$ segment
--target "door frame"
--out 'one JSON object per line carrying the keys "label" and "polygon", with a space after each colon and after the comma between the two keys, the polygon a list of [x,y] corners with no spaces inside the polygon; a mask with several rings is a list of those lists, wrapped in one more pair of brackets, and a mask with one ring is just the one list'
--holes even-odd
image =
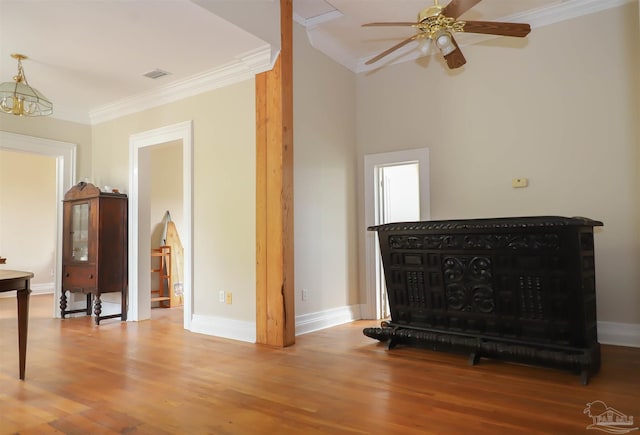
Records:
{"label": "door frame", "polygon": [[76,174],[76,153],[77,145],[72,143],[0,131],[0,149],[41,155],[55,158],[56,162],[56,247],[54,277],[54,292],[53,317],[60,317],[60,311],[57,305],[61,294],[61,282],[60,277],[62,265],[62,201],[67,190],[74,185]]}
{"label": "door frame", "polygon": [[379,246],[376,233],[365,229],[375,224],[379,180],[377,168],[384,166],[391,166],[409,163],[418,163],[419,167],[420,207],[420,220],[430,220],[429,148],[423,148],[364,155],[364,171],[365,243],[365,301],[362,305],[361,315],[365,319],[378,319],[378,314],[381,310],[382,303],[379,289],[382,284],[379,279],[382,275],[379,265]]}
{"label": "door frame", "polygon": [[150,270],[150,253],[151,245],[149,200],[150,186],[150,157],[147,151],[152,147],[175,141],[182,141],[183,172],[183,228],[181,228],[181,241],[184,251],[184,268],[183,287],[184,305],[183,326],[190,331],[193,312],[193,173],[193,120],[183,122],[130,135],[129,184],[129,298],[128,319],[135,321],[145,320],[151,318],[151,293],[139,290],[146,288],[150,289],[150,273],[142,273]]}

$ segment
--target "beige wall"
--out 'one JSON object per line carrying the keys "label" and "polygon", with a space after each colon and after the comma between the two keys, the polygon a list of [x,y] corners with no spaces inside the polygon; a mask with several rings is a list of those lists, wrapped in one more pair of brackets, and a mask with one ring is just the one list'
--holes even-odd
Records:
{"label": "beige wall", "polygon": [[[426,146],[430,148],[431,170],[431,217],[437,219],[535,215],[583,216],[604,221],[604,227],[595,231],[598,299],[598,320],[640,324],[640,294],[638,290],[640,255],[638,196],[640,189],[637,166],[639,146],[638,139],[638,4],[632,4],[534,30],[523,45],[521,40],[495,39],[482,44],[463,48],[468,62],[464,68],[451,72],[436,58],[384,68],[374,73],[358,75],[358,142],[360,159],[366,154]],[[528,177],[531,185],[525,189],[512,189],[512,177]]]}
{"label": "beige wall", "polygon": [[[294,191],[296,315],[305,314],[358,303],[357,244],[356,214],[357,210],[355,126],[355,75],[310,46],[303,28],[294,25]],[[308,299],[302,302],[301,291],[307,289]]]}
{"label": "beige wall", "polygon": [[56,160],[52,157],[0,149],[0,256],[7,258],[7,264],[0,265],[0,269],[27,270],[34,273],[32,285],[53,283],[53,272],[55,268],[56,216]]}
{"label": "beige wall", "polygon": [[4,115],[0,117],[0,131],[54,140],[76,144],[76,171],[77,181],[87,178],[92,179],[91,156],[91,126],[57,119],[49,117],[36,117],[32,118]]}
{"label": "beige wall", "polygon": [[[128,186],[128,143],[129,135],[190,119],[194,119],[194,313],[206,316],[220,316],[242,321],[255,322],[255,97],[254,80],[236,85],[95,126],[93,130],[93,156],[94,178],[99,185]],[[309,46],[304,32],[296,25],[294,67],[294,130],[296,315],[358,304],[356,209],[355,76]],[[219,304],[217,295],[220,290],[233,291],[233,305]],[[300,293],[303,287],[309,290],[309,300],[302,302]]]}
{"label": "beige wall", "polygon": [[[194,314],[232,318],[241,321],[255,321],[255,84],[253,79],[244,82],[94,126],[93,131],[93,158],[94,176],[99,185],[121,186],[128,192],[129,135],[193,119],[194,152],[193,193],[193,259],[194,275],[193,290]],[[218,303],[219,290],[233,291],[233,305]]]}

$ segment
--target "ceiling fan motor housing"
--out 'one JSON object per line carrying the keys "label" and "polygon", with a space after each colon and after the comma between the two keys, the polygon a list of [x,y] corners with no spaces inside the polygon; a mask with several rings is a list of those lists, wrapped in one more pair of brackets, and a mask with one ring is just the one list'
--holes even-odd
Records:
{"label": "ceiling fan motor housing", "polygon": [[439,5],[437,5],[426,8],[419,12],[418,17],[418,22],[423,22],[429,18],[435,17],[441,14],[443,8]]}

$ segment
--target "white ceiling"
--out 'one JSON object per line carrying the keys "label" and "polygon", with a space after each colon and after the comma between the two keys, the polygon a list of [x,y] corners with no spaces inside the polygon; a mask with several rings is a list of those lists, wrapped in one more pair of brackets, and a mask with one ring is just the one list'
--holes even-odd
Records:
{"label": "white ceiling", "polygon": [[[54,102],[54,117],[86,123],[93,123],[112,118],[114,113],[128,113],[213,88],[233,81],[235,77],[253,74],[268,69],[279,48],[277,40],[278,0],[0,0],[0,82],[10,81],[16,73],[16,63],[9,54],[22,53],[30,58],[22,63],[29,83]],[[414,21],[420,10],[432,4],[432,0],[293,0],[294,19],[306,29],[312,45],[354,72],[365,71],[364,61],[413,34],[412,28],[361,28],[362,23],[377,21]],[[472,20],[528,22],[534,27],[619,5],[633,0],[484,0],[461,17]],[[381,64],[415,59],[420,53],[416,45],[409,45]],[[168,71],[170,75],[154,80],[142,76],[153,69]],[[474,35],[460,35],[457,42],[462,46],[475,42]],[[440,0],[445,6],[450,0]]]}
{"label": "white ceiling", "polygon": [[[207,74],[219,73],[220,69],[269,48],[266,42],[188,0],[0,0],[0,81],[10,81],[17,70],[16,61],[10,57],[10,53],[22,53],[30,58],[22,62],[29,84],[36,88],[54,103],[54,117],[89,123],[89,111],[105,109],[130,97],[146,95],[160,88],[167,92],[167,86],[185,82],[199,84]],[[154,81],[142,75],[157,68],[171,73]],[[265,68],[270,62],[260,62]]]}

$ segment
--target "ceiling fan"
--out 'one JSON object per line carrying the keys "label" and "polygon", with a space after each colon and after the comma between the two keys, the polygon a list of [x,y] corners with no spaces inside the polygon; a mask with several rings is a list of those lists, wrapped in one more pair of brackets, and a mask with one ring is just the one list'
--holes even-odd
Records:
{"label": "ceiling fan", "polygon": [[462,15],[482,0],[453,0],[446,6],[441,6],[438,0],[434,0],[434,5],[426,8],[418,13],[418,22],[378,22],[363,24],[363,27],[390,26],[406,26],[418,29],[418,33],[404,40],[365,62],[366,65],[374,63],[398,49],[413,41],[426,39],[434,42],[444,57],[450,69],[458,68],[465,64],[466,60],[452,33],[457,32],[475,33],[518,37],[524,37],[531,31],[530,24],[484,21],[468,21],[456,20]]}

